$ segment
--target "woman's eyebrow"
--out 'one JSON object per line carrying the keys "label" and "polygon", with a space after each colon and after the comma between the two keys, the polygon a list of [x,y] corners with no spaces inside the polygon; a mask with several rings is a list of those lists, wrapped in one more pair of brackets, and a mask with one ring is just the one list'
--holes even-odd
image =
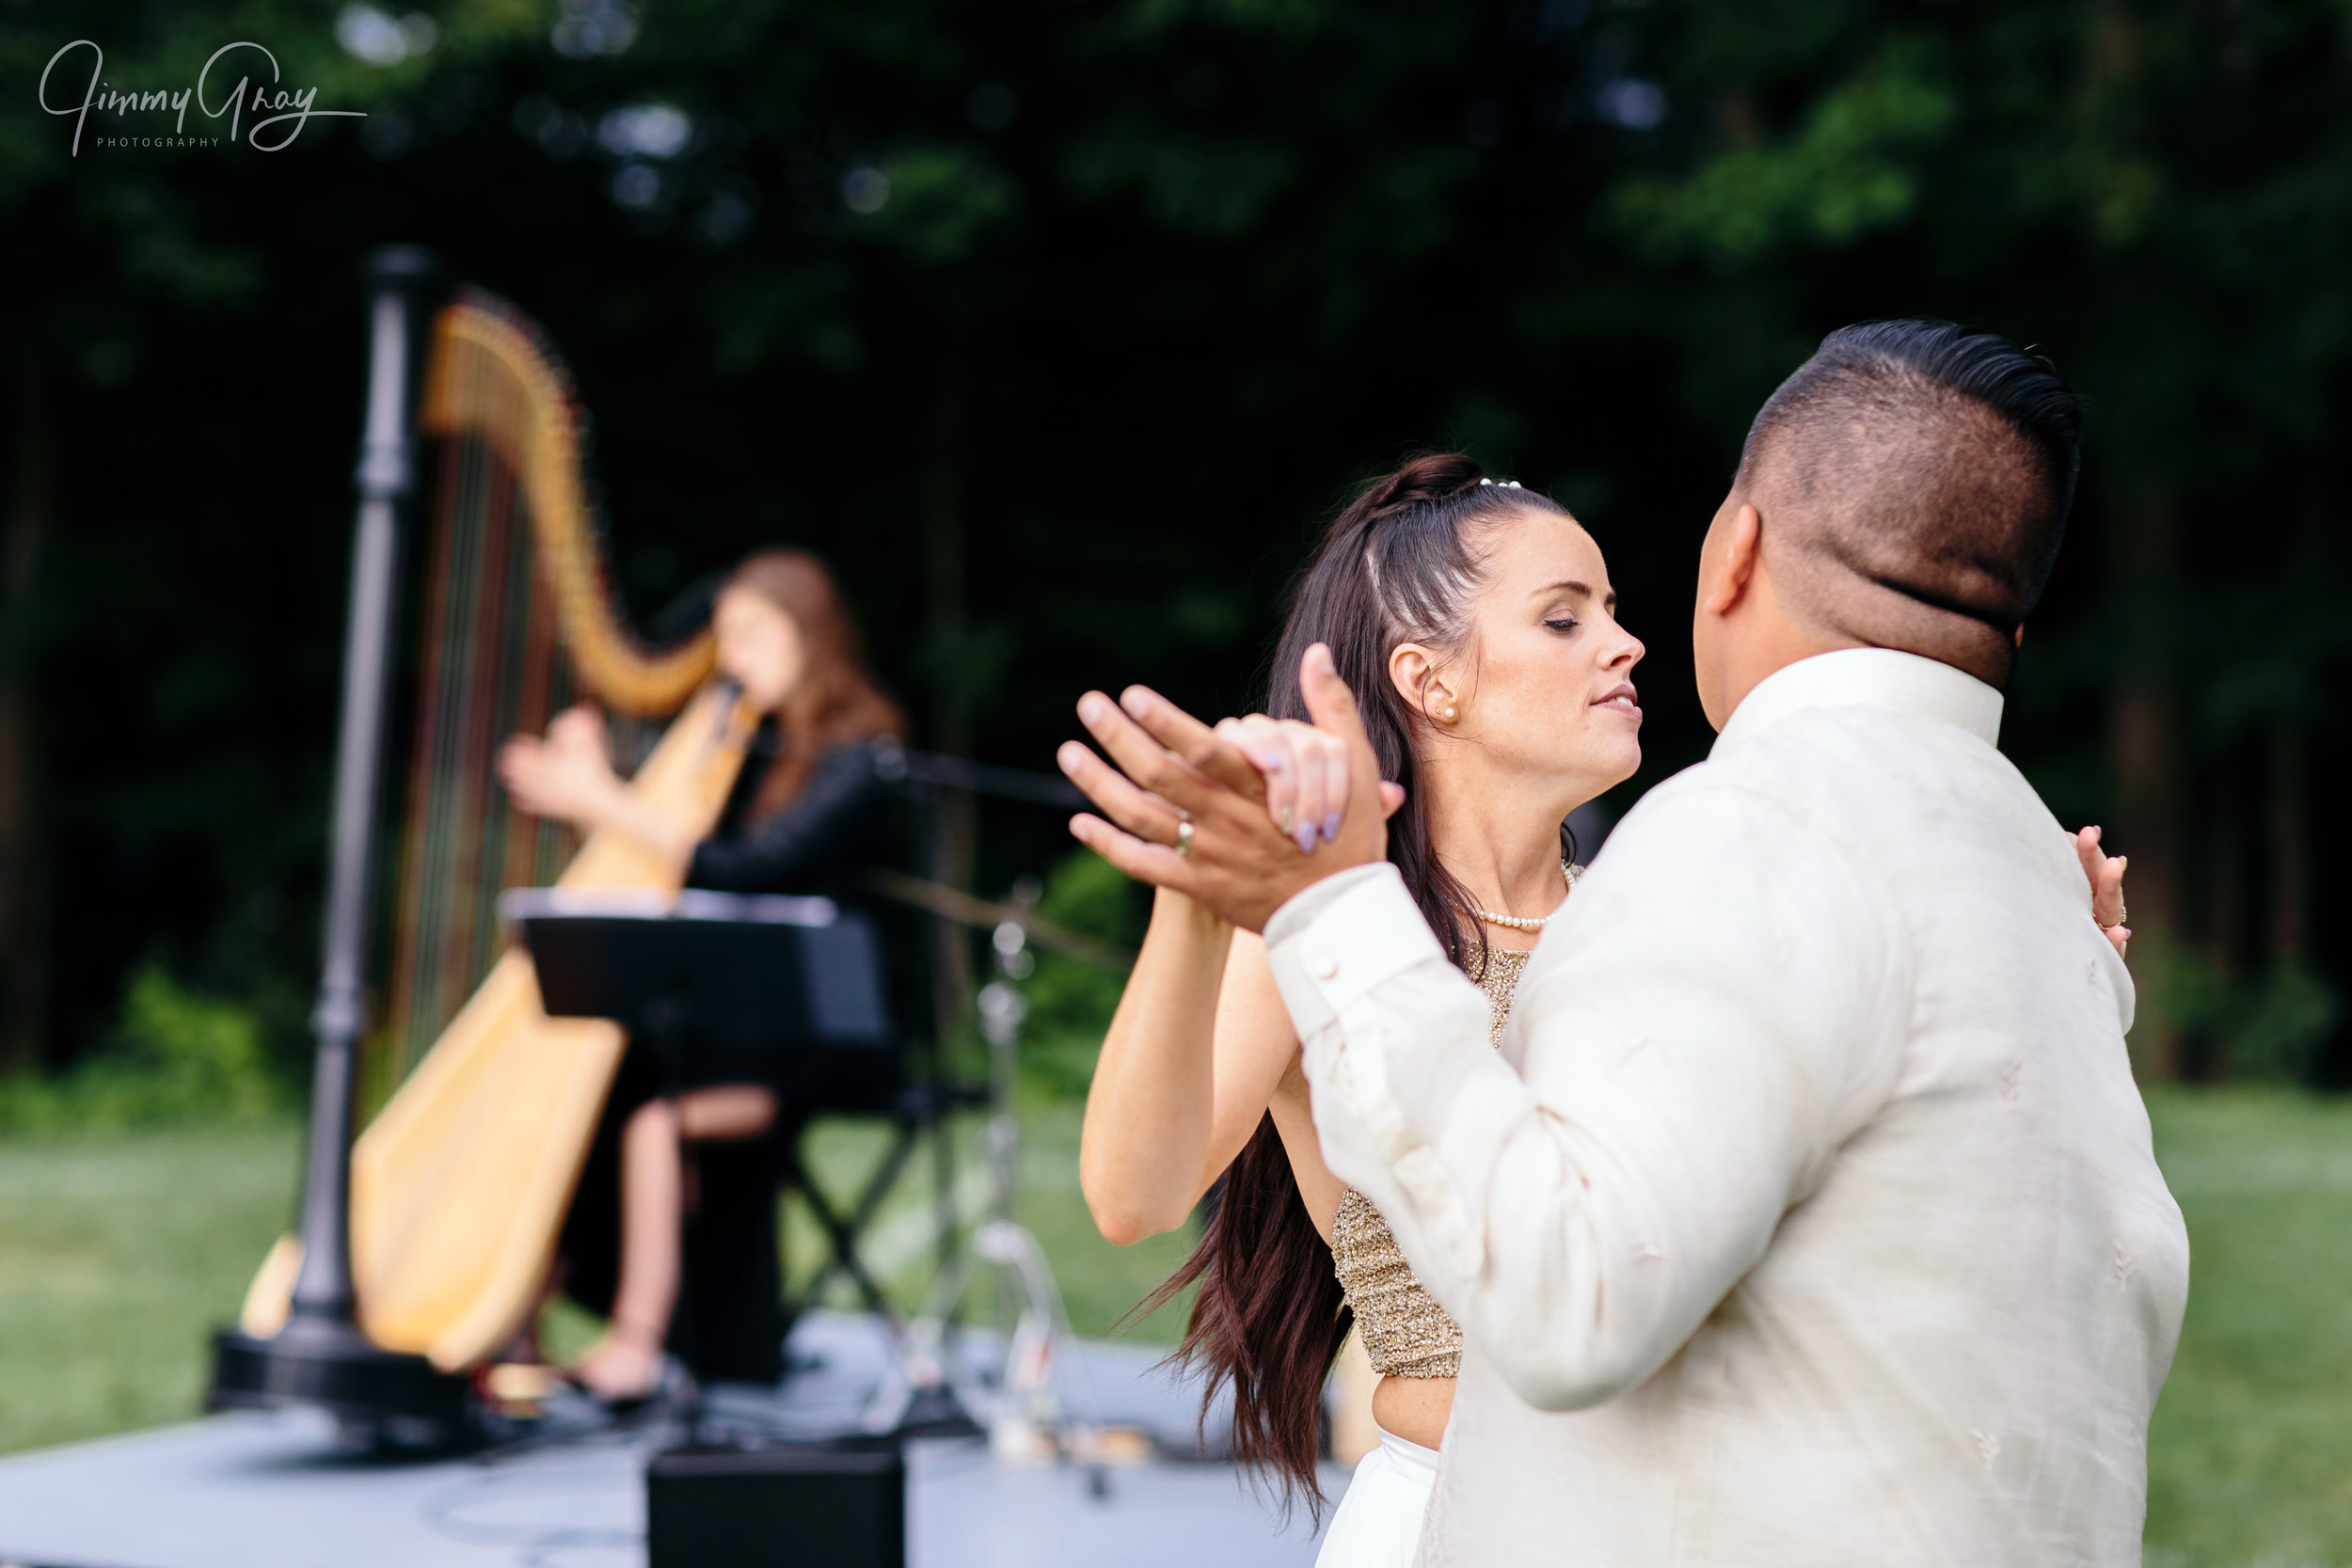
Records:
{"label": "woman's eyebrow", "polygon": [[[1562,579],[1543,585],[1530,594],[1531,598],[1538,597],[1563,590],[1572,595],[1588,599],[1594,596],[1594,592],[1588,584],[1573,579]],[[1602,599],[1604,607],[1613,610],[1619,596],[1613,591]]]}

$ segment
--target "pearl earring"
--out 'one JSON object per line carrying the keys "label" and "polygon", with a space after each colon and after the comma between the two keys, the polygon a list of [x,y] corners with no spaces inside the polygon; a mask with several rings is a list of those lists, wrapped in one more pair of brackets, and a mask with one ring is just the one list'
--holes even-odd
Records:
{"label": "pearl earring", "polygon": [[1456,709],[1451,705],[1442,709],[1441,718],[1449,722],[1456,719]]}

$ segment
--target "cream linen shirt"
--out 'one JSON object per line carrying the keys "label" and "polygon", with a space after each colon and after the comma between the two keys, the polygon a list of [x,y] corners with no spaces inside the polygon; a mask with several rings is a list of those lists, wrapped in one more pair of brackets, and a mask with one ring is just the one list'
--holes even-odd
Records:
{"label": "cream linen shirt", "polygon": [[1486,1046],[1486,998],[1446,961],[1391,865],[1364,866],[1320,882],[1279,910],[1266,929],[1274,973],[1299,1033],[1326,1157],[1388,1217],[1421,1280],[1464,1328],[1465,1356],[1420,1558],[1425,1565],[2138,1564],[2145,1507],[2145,1430],[2174,1350],[2187,1290],[2187,1240],[2157,1165],[2122,1041],[2134,1006],[2129,974],[2095,926],[2070,838],[1996,747],[2000,695],[1954,669],[1899,652],[1852,649],[1799,661],[1756,687],[1702,764],[1652,790],[1626,818],[1532,955],[1500,1054]]}

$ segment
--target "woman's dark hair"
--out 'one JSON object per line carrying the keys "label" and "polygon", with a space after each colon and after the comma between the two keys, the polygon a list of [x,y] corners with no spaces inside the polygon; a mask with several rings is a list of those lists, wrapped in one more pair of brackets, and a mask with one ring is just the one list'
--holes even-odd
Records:
{"label": "woman's dark hair", "polygon": [[[1470,634],[1470,602],[1484,579],[1479,533],[1527,511],[1567,515],[1549,497],[1488,479],[1473,458],[1451,453],[1421,455],[1364,485],[1334,521],[1295,588],[1288,620],[1273,657],[1266,711],[1276,718],[1308,719],[1297,673],[1306,648],[1324,641],[1357,700],[1384,777],[1405,784],[1406,800],[1390,823],[1388,854],[1450,958],[1472,975],[1483,974],[1487,948],[1480,927],[1462,912],[1470,895],[1435,857],[1417,770],[1416,738],[1436,727],[1399,693],[1388,673],[1389,654],[1408,641],[1449,652],[1464,648]],[[1217,1183],[1200,1243],[1139,1310],[1152,1310],[1196,1281],[1200,1284],[1179,1358],[1205,1373],[1204,1410],[1226,1383],[1234,1389],[1233,1450],[1237,1463],[1272,1472],[1288,1500],[1302,1496],[1319,1519],[1320,1393],[1352,1324],[1327,1245],[1306,1212],[1282,1142],[1269,1113]]]}

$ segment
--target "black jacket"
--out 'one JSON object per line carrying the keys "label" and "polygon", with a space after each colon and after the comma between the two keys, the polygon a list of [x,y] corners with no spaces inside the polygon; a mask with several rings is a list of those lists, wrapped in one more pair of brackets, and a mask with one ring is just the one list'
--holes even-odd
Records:
{"label": "black jacket", "polygon": [[880,737],[836,744],[823,752],[802,793],[782,811],[748,828],[743,820],[778,752],[772,721],[761,728],[713,834],[695,847],[685,879],[689,887],[731,893],[811,895],[854,893],[854,874],[871,866],[895,864],[898,859],[897,780],[904,778],[903,753],[895,738]]}

